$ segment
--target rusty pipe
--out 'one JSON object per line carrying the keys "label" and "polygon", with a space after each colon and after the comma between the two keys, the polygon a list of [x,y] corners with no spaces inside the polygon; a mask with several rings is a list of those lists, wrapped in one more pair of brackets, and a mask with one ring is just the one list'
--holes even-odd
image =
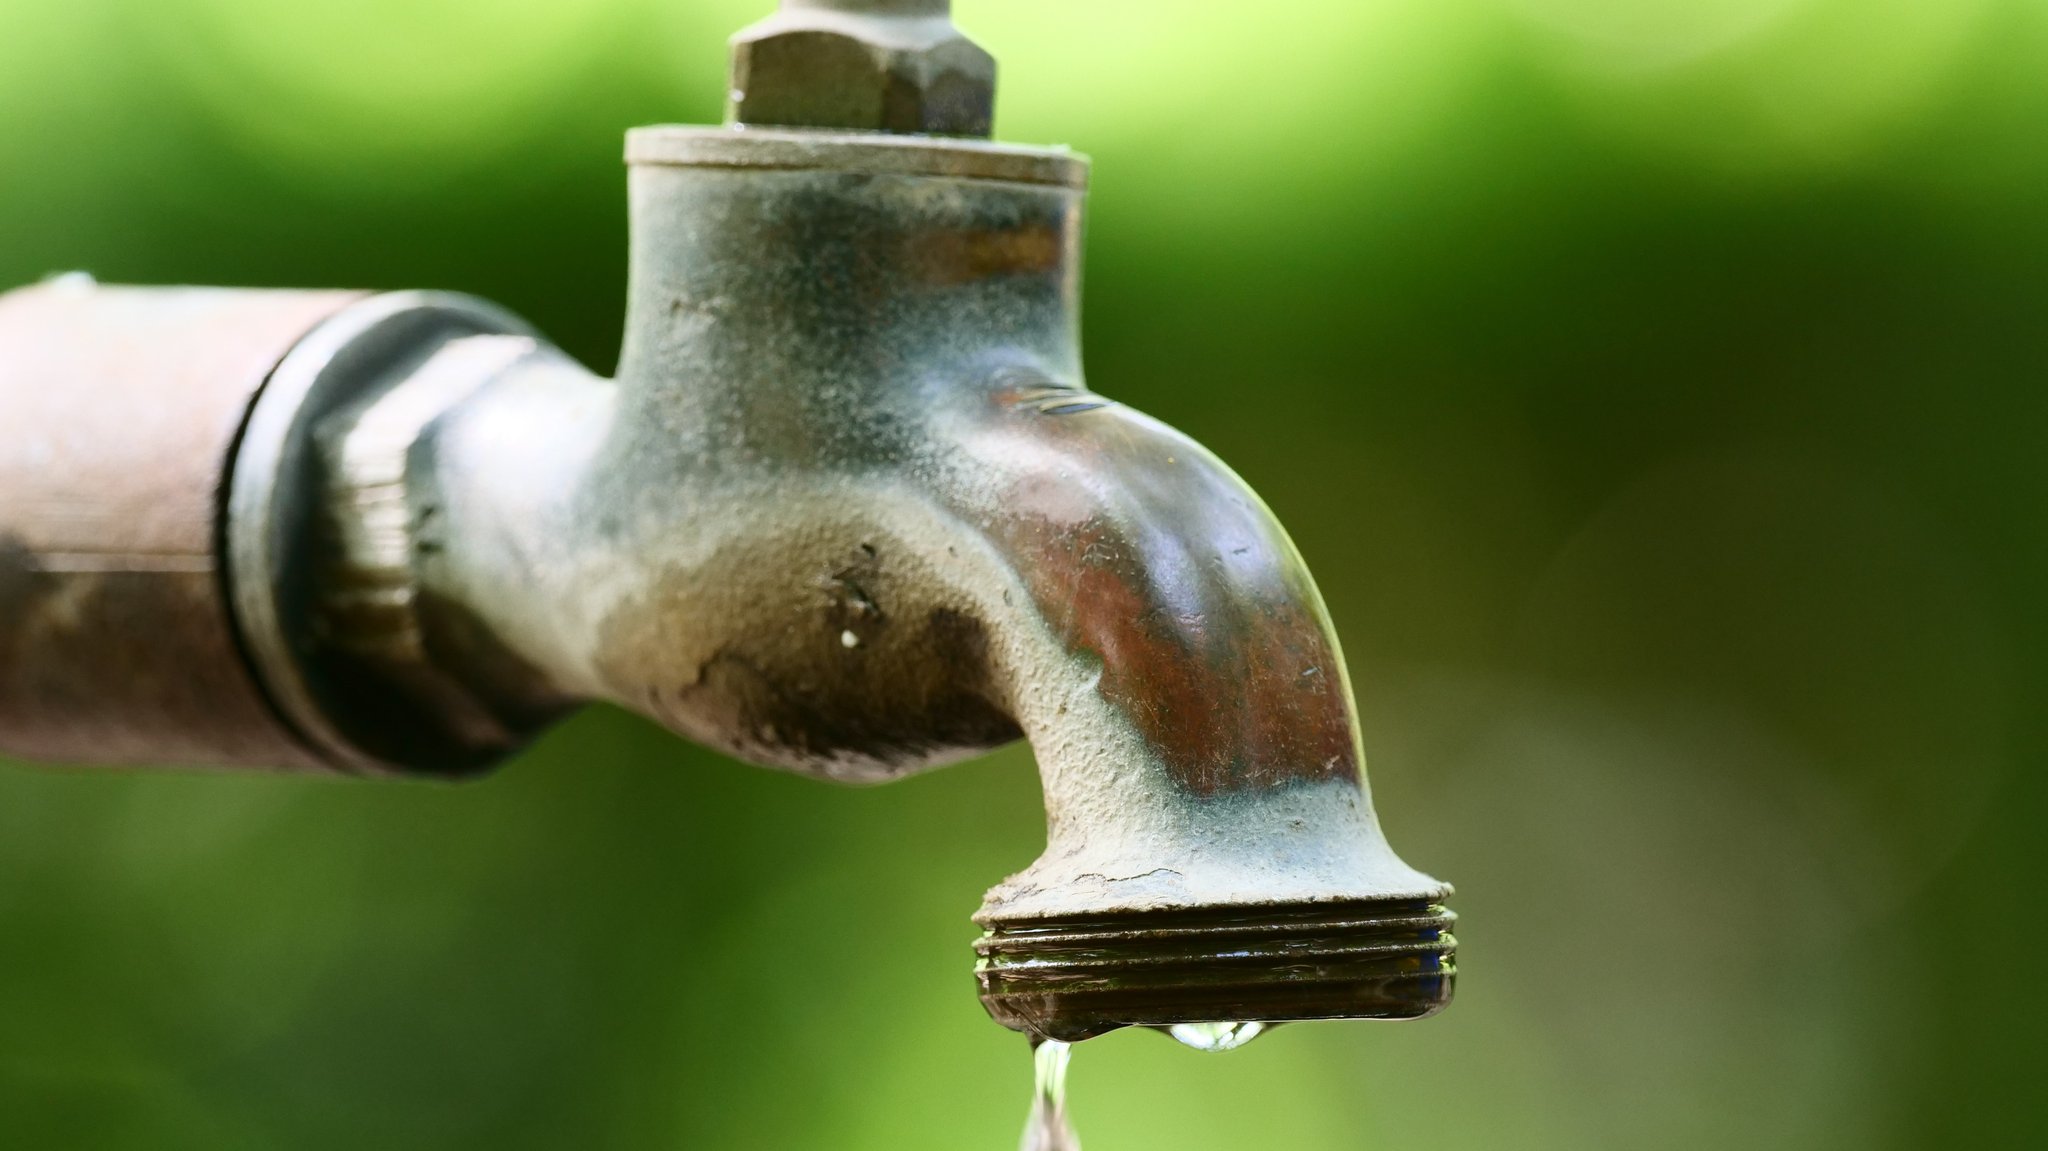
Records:
{"label": "rusty pipe", "polygon": [[101,763],[147,762],[315,768],[319,761],[276,715],[241,654],[220,556],[226,482],[248,408],[276,365],[305,334],[360,298],[358,293],[117,288],[72,275],[0,296],[0,750],[35,760]]}

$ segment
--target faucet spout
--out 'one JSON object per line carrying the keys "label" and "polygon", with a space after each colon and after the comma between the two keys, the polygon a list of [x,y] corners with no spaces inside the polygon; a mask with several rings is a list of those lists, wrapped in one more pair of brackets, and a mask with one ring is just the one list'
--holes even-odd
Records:
{"label": "faucet spout", "polygon": [[982,916],[990,922],[1064,913],[1084,904],[1092,913],[1395,896],[1432,900],[1446,889],[1398,862],[1380,838],[1364,779],[1348,678],[1320,597],[1294,547],[1258,497],[1202,446],[1149,417],[1078,391],[1053,401],[1012,402],[965,446],[984,473],[966,486],[984,505],[988,534],[1029,599],[1009,612],[1003,626],[1021,634],[1005,676],[1019,720],[1039,755],[1050,824],[1046,857],[992,893]]}
{"label": "faucet spout", "polygon": [[1009,678],[1018,715],[1039,759],[1047,806],[1048,848],[1036,863],[991,891],[977,919],[985,927],[979,971],[985,1005],[1008,1027],[1072,1041],[1119,1026],[1334,1017],[1416,1018],[1441,1008],[1451,992],[1452,916],[1439,905],[1449,887],[1404,865],[1383,840],[1366,783],[1348,676],[1322,601],[1298,553],[1262,501],[1210,452],[1156,420],[1081,392],[1023,392],[998,396],[1002,413],[965,439],[983,477],[967,486],[1030,601],[1007,625],[1032,639]]}
{"label": "faucet spout", "polygon": [[990,419],[963,439],[975,478],[961,485],[1029,600],[1002,617],[1012,704],[1039,760],[1047,806],[1048,848],[1036,863],[992,890],[979,914],[982,998],[995,1018],[1020,1031],[1072,1041],[1123,1025],[1341,1017],[1411,1018],[1435,1012],[1450,996],[1452,916],[1439,905],[1450,888],[1406,866],[1384,842],[1365,782],[1348,677],[1322,602],[1296,550],[1259,498],[1207,450],[1157,421],[1079,390],[999,390]]}

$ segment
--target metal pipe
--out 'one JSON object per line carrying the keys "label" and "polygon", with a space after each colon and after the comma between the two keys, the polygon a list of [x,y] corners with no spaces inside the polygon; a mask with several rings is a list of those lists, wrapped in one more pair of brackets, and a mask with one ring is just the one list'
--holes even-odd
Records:
{"label": "metal pipe", "polygon": [[320,762],[276,715],[242,657],[220,565],[223,501],[233,450],[253,397],[288,350],[311,329],[358,298],[354,293],[117,288],[75,275],[0,296],[0,749],[34,760],[94,763],[182,763],[315,768]]}
{"label": "metal pipe", "polygon": [[329,765],[344,772],[458,775],[485,769],[529,740],[567,705],[499,705],[476,696],[495,682],[472,667],[478,688],[439,669],[465,655],[462,636],[423,624],[416,591],[414,541],[433,510],[409,503],[412,440],[441,408],[489,381],[501,364],[546,346],[519,319],[484,301],[443,293],[410,292],[369,297],[329,319],[285,355],[250,412],[225,501],[224,559],[244,648],[283,718]]}

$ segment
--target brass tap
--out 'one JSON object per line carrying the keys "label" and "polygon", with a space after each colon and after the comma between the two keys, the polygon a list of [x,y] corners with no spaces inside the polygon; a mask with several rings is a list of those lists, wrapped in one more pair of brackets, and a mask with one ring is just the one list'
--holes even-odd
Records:
{"label": "brass tap", "polygon": [[848,783],[884,782],[1028,738],[1043,777],[1049,840],[1042,858],[992,889],[978,915],[982,999],[1005,1026],[1065,1041],[1128,1025],[1430,1015],[1452,995],[1449,887],[1403,864],[1384,841],[1366,784],[1352,694],[1335,633],[1303,560],[1260,498],[1200,444],[1090,388],[1079,357],[1080,240],[1089,161],[1071,152],[952,138],[986,132],[993,65],[953,31],[944,2],[797,3],[736,40],[735,127],[643,127],[628,136],[633,242],[625,342],[617,378],[593,375],[502,309],[463,297],[139,290],[64,281],[0,296],[0,741],[48,759],[263,762],[374,775],[460,775],[488,769],[582,703],[608,700],[742,760]]}

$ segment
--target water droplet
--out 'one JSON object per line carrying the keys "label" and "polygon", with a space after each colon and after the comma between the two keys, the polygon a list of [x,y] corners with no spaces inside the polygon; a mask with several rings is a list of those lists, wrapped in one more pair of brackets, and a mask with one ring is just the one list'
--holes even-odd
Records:
{"label": "water droplet", "polygon": [[1217,1052],[1234,1050],[1247,1044],[1264,1032],[1266,1024],[1258,1021],[1240,1022],[1185,1023],[1172,1026],[1169,1031],[1172,1037],[1186,1046],[1202,1051]]}
{"label": "water droplet", "polygon": [[1020,1151],[1080,1151],[1080,1143],[1065,1112],[1065,1081],[1071,1053],[1071,1044],[1049,1039],[1038,1042],[1034,1048],[1035,1084],[1031,1111],[1020,1145]]}
{"label": "water droplet", "polygon": [[840,639],[843,646],[848,649],[856,648],[860,642],[860,637],[853,631],[849,629],[842,631]]}

